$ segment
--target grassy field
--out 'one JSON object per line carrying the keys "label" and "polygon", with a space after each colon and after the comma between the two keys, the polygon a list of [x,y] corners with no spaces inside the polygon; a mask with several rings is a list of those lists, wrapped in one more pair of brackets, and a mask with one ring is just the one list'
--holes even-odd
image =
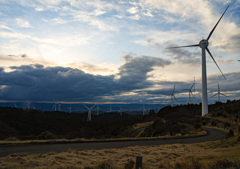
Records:
{"label": "grassy field", "polygon": [[181,144],[157,146],[131,147],[120,149],[87,150],[83,151],[68,150],[67,152],[57,153],[52,152],[44,154],[13,154],[6,157],[0,157],[0,168],[12,168],[16,169],[27,168],[32,168],[43,169],[47,168],[60,169],[81,169],[111,169],[109,168],[118,169],[129,169],[134,167],[136,156],[143,156],[143,168],[148,169],[156,168],[189,169],[203,169],[207,168],[211,169],[224,168],[240,168],[240,144],[239,135],[223,140],[205,143],[191,144]]}

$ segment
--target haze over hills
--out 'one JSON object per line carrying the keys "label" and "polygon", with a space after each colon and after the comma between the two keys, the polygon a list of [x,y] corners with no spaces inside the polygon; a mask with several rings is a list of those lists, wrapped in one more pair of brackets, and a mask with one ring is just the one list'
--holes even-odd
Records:
{"label": "haze over hills", "polygon": [[[33,109],[45,111],[51,111],[58,110],[58,112],[60,107],[60,111],[67,112],[83,113],[88,111],[87,110],[85,106],[84,108],[84,105],[80,103],[79,104],[73,103],[75,104],[64,103],[58,104],[60,103],[49,103],[23,102],[8,102],[4,103],[0,103],[0,107],[11,107],[27,109]],[[99,113],[118,112],[126,112],[129,114],[142,114],[143,109],[143,104],[139,103],[135,103],[137,104],[98,104],[99,108]],[[166,105],[160,104],[147,104],[147,102],[144,106],[147,112],[151,111],[149,110],[153,110],[156,112]],[[97,105],[93,108],[92,112],[96,114],[97,112]],[[89,107],[91,107],[95,104],[85,104]],[[56,109],[55,107],[56,104]]]}

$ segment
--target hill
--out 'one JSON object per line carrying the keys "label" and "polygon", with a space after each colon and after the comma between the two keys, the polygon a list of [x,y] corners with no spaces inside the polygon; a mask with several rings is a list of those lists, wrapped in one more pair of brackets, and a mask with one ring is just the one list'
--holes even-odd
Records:
{"label": "hill", "polygon": [[168,106],[163,108],[156,113],[152,111],[146,116],[131,115],[123,113],[121,117],[119,113],[108,113],[92,116],[92,122],[87,122],[87,113],[81,114],[73,113],[44,111],[27,109],[21,109],[5,107],[0,107],[0,139],[3,140],[19,139],[19,140],[42,139],[48,139],[63,138],[67,139],[82,138],[109,138],[132,137],[147,137],[170,136],[195,135],[203,132],[202,126],[210,126],[223,128],[234,134],[240,131],[240,100],[236,101],[227,101],[227,103],[218,102],[215,104],[209,106],[209,114],[203,117],[201,115],[201,104],[180,105],[175,107]]}
{"label": "hill", "polygon": [[118,137],[122,131],[126,130],[127,126],[137,123],[137,122],[142,119],[137,116],[129,115],[124,113],[121,117],[118,113],[114,113],[102,114],[98,116],[94,115],[92,117],[92,122],[87,122],[87,113],[83,114],[78,114],[74,113],[70,114],[65,112],[55,112],[34,110],[20,109],[15,108],[1,107],[0,110],[0,139],[8,139],[14,137],[21,140],[36,139],[46,139],[61,138],[72,139],[77,137],[80,138],[99,138]]}

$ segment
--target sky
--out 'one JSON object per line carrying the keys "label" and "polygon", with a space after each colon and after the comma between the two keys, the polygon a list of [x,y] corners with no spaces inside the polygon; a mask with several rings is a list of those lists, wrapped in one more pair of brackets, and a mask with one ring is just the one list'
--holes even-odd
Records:
{"label": "sky", "polygon": [[163,104],[170,104],[170,96],[175,85],[175,96],[177,100],[176,104],[187,104],[189,100],[188,90],[196,80],[196,86],[192,90],[195,97],[192,102],[197,103],[201,102],[201,51],[200,47],[192,48],[166,49],[172,46],[198,44],[203,38],[207,38],[210,32],[228,5],[231,5],[214,32],[209,42],[209,49],[225,76],[225,80],[209,55],[207,53],[207,71],[209,104],[217,101],[217,97],[210,97],[217,92],[219,83],[221,92],[229,97],[221,96],[221,101],[239,99],[240,93],[240,53],[240,0],[171,0],[146,0],[124,1],[90,0],[86,1],[78,0],[0,0],[0,102],[6,102],[27,101],[31,102],[94,103],[139,103],[141,99],[148,103]]}

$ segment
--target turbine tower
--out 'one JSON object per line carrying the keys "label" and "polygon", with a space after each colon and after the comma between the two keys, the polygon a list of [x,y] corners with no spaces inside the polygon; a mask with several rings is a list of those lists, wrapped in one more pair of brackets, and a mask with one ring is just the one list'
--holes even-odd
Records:
{"label": "turbine tower", "polygon": [[88,114],[87,121],[91,121],[91,112],[95,105],[94,105],[90,108],[83,104],[88,110]]}
{"label": "turbine tower", "polygon": [[229,97],[220,92],[220,88],[218,83],[218,92],[211,97],[211,98],[217,95],[218,95],[218,102],[220,102],[220,95],[222,95],[226,97]]}
{"label": "turbine tower", "polygon": [[99,111],[100,109],[98,105],[97,106],[96,110],[97,108],[97,117],[99,115]]}
{"label": "turbine tower", "polygon": [[189,104],[191,104],[191,94],[194,99],[194,96],[192,92],[193,87],[195,86],[195,81],[192,86],[190,87],[192,88],[186,89],[183,90],[187,90],[189,93]]}
{"label": "turbine tower", "polygon": [[202,116],[208,114],[208,105],[207,88],[207,84],[206,67],[206,50],[211,57],[215,63],[221,73],[225,79],[226,79],[222,72],[217,63],[210,52],[208,48],[209,42],[208,42],[210,39],[215,29],[219,23],[225,13],[229,7],[229,4],[228,6],[218,21],[209,34],[207,38],[208,39],[202,39],[199,43],[199,44],[190,45],[186,46],[180,46],[167,48],[169,49],[174,48],[191,47],[200,47],[202,50]]}
{"label": "turbine tower", "polygon": [[174,94],[175,90],[175,84],[173,90],[173,91],[171,95],[170,94],[171,98],[171,107],[173,107],[173,100],[175,99],[176,102],[178,100],[176,99]]}
{"label": "turbine tower", "polygon": [[147,114],[147,112],[145,108],[145,105],[146,99],[142,99],[140,100],[142,103],[142,107],[139,109],[142,109],[142,114],[143,116]]}

